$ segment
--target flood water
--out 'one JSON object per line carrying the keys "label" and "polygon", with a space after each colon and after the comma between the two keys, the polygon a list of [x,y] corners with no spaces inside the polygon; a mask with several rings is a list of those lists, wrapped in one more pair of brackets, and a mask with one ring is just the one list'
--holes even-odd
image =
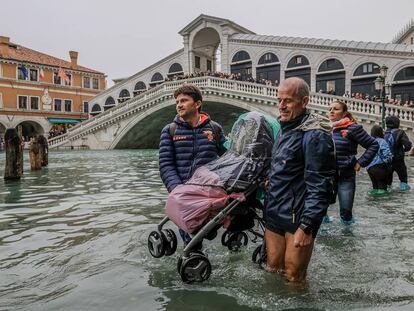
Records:
{"label": "flood water", "polygon": [[[131,150],[127,151],[82,151],[50,152],[49,167],[37,172],[30,172],[27,153],[25,157],[25,174],[20,182],[6,183],[0,178],[0,310],[227,310],[379,310],[414,310],[414,190],[404,193],[396,191],[385,197],[373,198],[368,193],[371,186],[366,172],[359,173],[355,207],[356,224],[346,228],[338,222],[338,206],[330,207],[329,214],[334,218],[331,223],[323,225],[318,236],[308,275],[308,284],[304,287],[296,287],[286,283],[282,277],[264,271],[251,262],[251,254],[257,245],[251,242],[240,252],[232,253],[221,245],[219,238],[204,242],[204,248],[212,264],[213,271],[209,280],[201,284],[184,285],[176,271],[177,257],[183,249],[180,241],[176,255],[159,259],[152,258],[147,251],[147,236],[164,215],[163,210],[167,193],[159,177],[156,151]],[[414,159],[408,159],[410,182],[414,186]],[[5,154],[0,152],[0,172],[3,177]]]}

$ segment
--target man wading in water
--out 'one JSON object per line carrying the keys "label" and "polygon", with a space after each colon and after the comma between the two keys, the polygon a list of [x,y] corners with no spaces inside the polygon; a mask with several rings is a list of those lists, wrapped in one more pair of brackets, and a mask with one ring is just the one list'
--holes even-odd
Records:
{"label": "man wading in water", "polygon": [[281,131],[276,140],[272,156],[272,164],[269,182],[267,198],[265,204],[265,219],[266,223],[265,240],[267,252],[267,266],[270,271],[285,272],[289,281],[301,281],[305,279],[307,269],[312,253],[315,238],[332,196],[335,171],[334,144],[329,129],[318,116],[310,114],[306,109],[309,99],[309,87],[305,81],[299,78],[288,78],[281,83],[278,90],[278,108],[280,112],[279,121],[281,125]]}

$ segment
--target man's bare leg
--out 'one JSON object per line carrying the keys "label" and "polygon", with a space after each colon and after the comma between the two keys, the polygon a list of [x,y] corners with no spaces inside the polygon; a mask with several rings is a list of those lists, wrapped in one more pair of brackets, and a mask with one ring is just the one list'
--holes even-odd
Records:
{"label": "man's bare leg", "polygon": [[285,237],[279,234],[273,232],[267,229],[265,231],[265,239],[267,255],[267,267],[270,271],[277,272],[282,272],[285,268],[285,256],[286,244]]}
{"label": "man's bare leg", "polygon": [[314,245],[314,239],[310,245],[299,247],[294,247],[294,234],[286,233],[286,241],[285,264],[286,276],[289,281],[296,282],[300,282],[306,279],[306,275],[307,269],[311,258]]}

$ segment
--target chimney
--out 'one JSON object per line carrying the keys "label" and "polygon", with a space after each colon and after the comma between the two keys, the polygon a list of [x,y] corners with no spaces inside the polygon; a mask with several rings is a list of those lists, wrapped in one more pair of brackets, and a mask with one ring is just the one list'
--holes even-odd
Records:
{"label": "chimney", "polygon": [[78,52],[76,51],[69,51],[69,53],[71,61],[71,68],[76,68],[78,64],[77,65]]}
{"label": "chimney", "polygon": [[0,37],[0,56],[3,57],[8,57],[9,55],[9,49],[10,39],[9,37],[1,36]]}

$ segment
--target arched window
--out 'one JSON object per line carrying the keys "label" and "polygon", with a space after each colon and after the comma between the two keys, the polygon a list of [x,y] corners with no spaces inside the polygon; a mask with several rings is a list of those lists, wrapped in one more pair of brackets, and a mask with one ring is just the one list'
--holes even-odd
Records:
{"label": "arched window", "polygon": [[341,96],[345,94],[345,72],[343,64],[337,59],[333,58],[324,61],[319,67],[318,72],[316,78],[316,91],[330,94],[335,95]]}
{"label": "arched window", "polygon": [[344,69],[344,67],[342,63],[338,59],[332,58],[324,61],[319,67],[318,72],[320,72],[336,70]]}
{"label": "arched window", "polygon": [[373,96],[380,96],[380,92],[375,89],[374,82],[376,78],[380,71],[380,67],[377,63],[368,62],[363,64],[362,64],[354,71],[353,76],[351,82],[351,94],[359,93],[362,98],[366,98],[366,95]]}
{"label": "arched window", "polygon": [[277,56],[273,53],[269,52],[261,56],[259,60],[258,65],[263,65],[265,64],[279,62],[279,60]]}
{"label": "arched window", "polygon": [[256,70],[256,80],[260,82],[261,81],[265,80],[272,83],[274,85],[278,85],[280,80],[280,64],[278,64],[279,60],[277,56],[273,53],[269,52],[261,56],[258,63]]}
{"label": "arched window", "polygon": [[395,76],[392,88],[392,98],[397,99],[395,100],[400,100],[403,105],[410,104],[414,101],[414,66],[410,66],[404,68],[397,72]]}
{"label": "arched window", "polygon": [[240,51],[239,51],[234,55],[232,59],[232,63],[244,61],[247,61],[251,59],[249,54],[246,51],[242,50]]}
{"label": "arched window", "polygon": [[153,87],[164,82],[164,79],[162,75],[158,72],[157,72],[152,76],[150,86]]}
{"label": "arched window", "polygon": [[115,106],[115,101],[113,97],[109,96],[106,100],[103,109],[104,107],[104,111],[105,111]]}
{"label": "arched window", "polygon": [[120,98],[124,98],[128,97],[129,99],[130,95],[130,94],[128,90],[127,89],[123,89],[123,91],[122,89],[119,95]]}
{"label": "arched window", "polygon": [[183,71],[183,70],[182,66],[178,63],[173,63],[170,67],[168,73],[171,74],[182,73]]}
{"label": "arched window", "polygon": [[285,79],[292,77],[298,77],[303,79],[304,80],[310,85],[311,81],[311,70],[310,63],[307,57],[303,55],[294,55],[289,61],[287,65],[287,69],[285,71]]}
{"label": "arched window", "polygon": [[289,61],[287,65],[287,68],[292,68],[305,66],[309,66],[310,64],[308,58],[303,55],[294,55]]}
{"label": "arched window", "polygon": [[99,104],[94,104],[91,110],[90,114],[92,115],[96,115],[100,113],[101,113],[101,108]]}
{"label": "arched window", "polygon": [[118,102],[121,103],[130,99],[131,97],[129,91],[126,89],[122,89],[120,93],[119,94]]}
{"label": "arched window", "polygon": [[414,66],[410,66],[402,69],[397,73],[394,80],[397,81],[410,80],[414,80]]}
{"label": "arched window", "polygon": [[114,101],[113,96],[112,98],[111,96],[107,98],[105,102],[104,106],[111,106],[109,107],[115,106],[115,99]]}
{"label": "arched window", "polygon": [[233,56],[232,61],[231,68],[231,73],[237,75],[237,79],[244,81],[251,79],[252,75],[252,62],[250,58],[250,56],[247,52],[242,50],[238,52]]}
{"label": "arched window", "polygon": [[144,82],[140,81],[138,81],[135,85],[133,93],[134,96],[136,96],[146,91],[146,86]]}
{"label": "arched window", "polygon": [[380,72],[380,67],[378,64],[370,62],[368,62],[361,65],[355,70],[353,75],[356,76],[368,75],[373,74],[379,74]]}

